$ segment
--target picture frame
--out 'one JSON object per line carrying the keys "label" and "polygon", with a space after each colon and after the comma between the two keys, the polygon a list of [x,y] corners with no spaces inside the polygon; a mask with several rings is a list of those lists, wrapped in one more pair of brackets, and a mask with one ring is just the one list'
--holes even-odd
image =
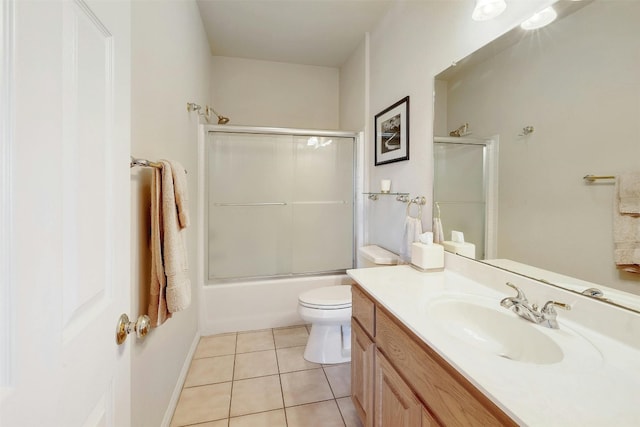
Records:
{"label": "picture frame", "polygon": [[375,115],[374,132],[375,156],[375,166],[401,161],[409,160],[409,96],[407,96]]}

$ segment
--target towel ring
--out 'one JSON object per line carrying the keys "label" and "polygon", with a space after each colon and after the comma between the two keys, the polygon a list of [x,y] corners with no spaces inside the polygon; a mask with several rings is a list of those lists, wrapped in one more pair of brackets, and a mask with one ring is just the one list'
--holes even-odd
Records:
{"label": "towel ring", "polygon": [[[422,204],[415,200],[416,199],[412,199],[408,202],[407,207],[407,216],[411,218],[417,219],[421,219],[422,217]],[[410,212],[412,204],[416,204],[418,207],[418,214],[416,217],[412,217]]]}

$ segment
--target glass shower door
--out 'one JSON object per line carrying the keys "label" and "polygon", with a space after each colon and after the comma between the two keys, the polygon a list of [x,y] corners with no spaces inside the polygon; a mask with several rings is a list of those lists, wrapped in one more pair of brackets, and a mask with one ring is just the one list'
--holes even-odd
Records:
{"label": "glass shower door", "polygon": [[353,192],[354,138],[323,137],[265,134],[210,132],[207,144],[208,246],[208,278],[215,281],[251,277],[266,277],[316,273],[342,270],[353,267]]}

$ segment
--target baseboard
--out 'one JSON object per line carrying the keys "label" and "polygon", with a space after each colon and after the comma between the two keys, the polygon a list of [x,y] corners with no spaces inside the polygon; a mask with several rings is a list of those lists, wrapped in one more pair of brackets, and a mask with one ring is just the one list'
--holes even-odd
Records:
{"label": "baseboard", "polygon": [[189,368],[201,336],[200,331],[196,329],[196,333],[182,368],[175,387],[170,400],[161,425],[163,427],[170,427],[171,421],[179,400],[180,395],[184,385]]}

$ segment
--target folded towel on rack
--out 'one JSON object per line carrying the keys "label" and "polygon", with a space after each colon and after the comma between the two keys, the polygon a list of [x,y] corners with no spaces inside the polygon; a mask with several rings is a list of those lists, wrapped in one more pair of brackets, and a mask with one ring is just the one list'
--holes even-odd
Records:
{"label": "folded towel on rack", "polygon": [[399,264],[406,264],[410,263],[411,259],[412,243],[419,241],[419,238],[422,233],[422,223],[420,217],[412,217],[408,214],[405,220],[403,231],[401,247],[399,255]]}
{"label": "folded towel on rack", "polygon": [[[640,273],[640,210],[633,211],[633,202],[629,203],[632,198],[633,190],[628,189],[622,189],[623,185],[633,187],[640,184],[640,180],[636,181],[630,179],[622,180],[622,176],[616,179],[614,202],[614,219],[613,223],[614,245],[614,260],[618,268],[625,271],[633,273]],[[623,209],[622,200],[626,198],[628,202]]]}
{"label": "folded towel on rack", "polygon": [[620,200],[619,212],[626,214],[640,214],[640,172],[633,172],[631,173],[626,173],[619,176],[617,181],[619,182],[618,193]]}
{"label": "folded towel on rack", "polygon": [[152,181],[152,232],[151,241],[152,265],[151,298],[149,306],[149,314],[153,326],[160,326],[172,313],[188,308],[191,301],[191,286],[188,274],[188,264],[186,246],[186,228],[189,223],[186,181],[184,169],[176,162],[161,160],[161,169],[155,169]]}

